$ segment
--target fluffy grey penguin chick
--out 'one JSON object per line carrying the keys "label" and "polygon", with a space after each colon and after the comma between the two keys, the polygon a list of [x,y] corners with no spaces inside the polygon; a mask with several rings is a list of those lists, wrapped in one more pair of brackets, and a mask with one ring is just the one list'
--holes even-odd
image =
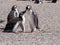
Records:
{"label": "fluffy grey penguin chick", "polygon": [[27,5],[26,8],[27,11],[29,11],[29,13],[33,21],[33,24],[36,29],[39,29],[38,18],[37,14],[33,11],[31,5]]}

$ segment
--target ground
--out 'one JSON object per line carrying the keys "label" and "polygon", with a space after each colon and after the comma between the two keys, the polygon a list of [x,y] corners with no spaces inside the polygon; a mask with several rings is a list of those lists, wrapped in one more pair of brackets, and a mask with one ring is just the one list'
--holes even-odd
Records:
{"label": "ground", "polygon": [[6,21],[7,16],[12,6],[13,5],[17,5],[19,9],[19,11],[21,11],[25,10],[26,5],[29,5],[27,4],[32,5],[34,12],[35,10],[38,15],[39,21],[40,31],[38,31],[30,33],[21,33],[17,34],[13,33],[5,33],[1,31],[3,30],[0,30],[0,45],[60,45],[60,35],[59,37],[60,33],[60,9],[59,11],[60,7],[60,2],[54,3],[47,3],[39,4],[35,4],[32,2],[26,1],[28,2],[25,1],[21,2],[23,1],[18,1],[12,0],[14,1],[10,0],[0,0],[0,19],[1,19],[5,20],[5,22],[1,23],[0,24],[0,28],[4,28],[6,24]]}

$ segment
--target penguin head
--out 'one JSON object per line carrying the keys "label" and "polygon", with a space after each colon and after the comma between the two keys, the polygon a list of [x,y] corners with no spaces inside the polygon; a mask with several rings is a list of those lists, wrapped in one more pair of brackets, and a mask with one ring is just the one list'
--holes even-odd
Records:
{"label": "penguin head", "polygon": [[27,5],[26,8],[26,10],[28,10],[32,9],[31,5]]}
{"label": "penguin head", "polygon": [[13,5],[11,10],[14,10],[14,12],[17,8],[17,6],[15,5]]}

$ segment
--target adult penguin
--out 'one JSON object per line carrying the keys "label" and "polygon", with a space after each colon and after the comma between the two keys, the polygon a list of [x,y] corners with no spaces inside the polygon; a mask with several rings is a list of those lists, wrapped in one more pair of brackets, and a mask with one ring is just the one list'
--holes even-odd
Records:
{"label": "adult penguin", "polygon": [[4,32],[17,32],[20,31],[16,29],[20,26],[22,29],[23,30],[24,29],[22,23],[23,19],[22,16],[26,11],[27,10],[21,12],[20,11],[19,16],[14,17],[11,19],[9,21],[6,25],[5,30],[4,28]]}
{"label": "adult penguin", "polygon": [[38,18],[37,14],[33,11],[31,6],[29,5],[27,5],[26,8],[27,12],[28,11],[30,19],[29,17],[29,20],[31,21],[29,21],[31,25],[31,28],[34,28],[39,29]]}
{"label": "adult penguin", "polygon": [[[10,13],[8,14],[8,17],[7,17],[7,23],[5,29],[4,29],[4,32],[11,32],[13,27],[14,27],[14,25],[16,24],[17,20],[19,20],[18,16],[19,17],[19,12],[18,12],[17,6],[15,5],[12,6]],[[17,17],[18,19],[16,19]],[[16,19],[16,20],[15,19]]]}

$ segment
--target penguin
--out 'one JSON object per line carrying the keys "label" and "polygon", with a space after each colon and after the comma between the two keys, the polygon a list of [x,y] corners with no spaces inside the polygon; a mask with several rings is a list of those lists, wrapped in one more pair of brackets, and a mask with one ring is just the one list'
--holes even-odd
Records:
{"label": "penguin", "polygon": [[24,29],[22,24],[23,20],[22,15],[23,17],[23,15],[26,11],[27,10],[20,12],[18,17],[14,17],[11,19],[9,21],[6,25],[5,30],[4,28],[4,32],[12,32],[17,33],[18,32],[17,28],[20,26],[22,29],[23,31]]}
{"label": "penguin", "polygon": [[3,32],[13,32],[13,29],[18,21],[20,24],[22,21],[22,19],[18,17],[16,17],[12,19],[7,23]]}
{"label": "penguin", "polygon": [[35,15],[35,13],[32,9],[31,5],[27,5],[26,8],[26,9],[29,13],[31,18],[30,17],[31,21],[30,21],[33,26],[32,27],[37,29],[41,29],[39,27],[38,21],[38,17],[36,13]]}
{"label": "penguin", "polygon": [[19,13],[16,5],[13,5],[9,14],[8,15],[7,19],[7,23],[5,27],[4,32],[11,32],[14,26],[18,20],[22,20],[17,17],[19,17]]}

